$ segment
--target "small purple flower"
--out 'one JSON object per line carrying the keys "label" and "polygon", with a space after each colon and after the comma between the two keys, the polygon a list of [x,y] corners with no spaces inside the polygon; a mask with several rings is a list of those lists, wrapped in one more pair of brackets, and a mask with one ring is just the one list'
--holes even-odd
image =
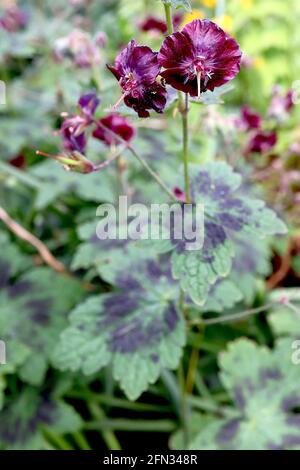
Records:
{"label": "small purple flower", "polygon": [[280,86],[275,86],[273,89],[271,102],[269,108],[268,112],[268,116],[273,118],[280,122],[284,122],[287,118],[290,112],[294,105],[293,98],[293,90],[288,90],[285,94]]}
{"label": "small purple flower", "polygon": [[128,45],[117,57],[114,66],[108,66],[108,69],[113,73],[122,89],[124,102],[128,107],[132,108],[138,113],[139,117],[149,117],[149,110],[153,109],[158,113],[162,113],[166,103],[167,97],[167,93],[165,87],[157,81],[160,70],[160,66],[157,59],[157,53],[153,52],[148,46],[138,46],[133,39]]}
{"label": "small purple flower", "polygon": [[74,117],[66,118],[63,122],[60,131],[63,138],[64,149],[69,152],[77,151],[81,153],[84,153],[86,146],[87,141],[86,140],[85,132],[84,132],[86,125],[86,121],[83,117],[79,116],[72,116]]}
{"label": "small purple flower", "polygon": [[166,69],[160,74],[166,81],[176,89],[188,93],[192,96],[200,96],[201,93],[209,90],[213,91],[215,87],[218,87],[233,79],[239,73],[241,58],[241,52],[238,43],[232,38],[227,35],[221,28],[211,21],[207,19],[203,20],[196,19],[185,26],[181,32],[177,32],[167,37],[164,41],[158,55],[158,63]]}
{"label": "small purple flower", "polygon": [[256,129],[260,128],[261,124],[261,116],[256,112],[251,110],[248,106],[244,106],[241,110],[241,124],[242,126],[245,130]]}
{"label": "small purple flower", "polygon": [[0,17],[0,29],[2,28],[9,32],[13,33],[18,31],[24,28],[28,21],[28,13],[22,9],[16,6],[12,6],[7,8],[4,13],[2,17]]}
{"label": "small purple flower", "polygon": [[266,153],[272,150],[272,149],[275,145],[277,142],[277,136],[276,132],[257,131],[251,138],[248,147],[247,151],[251,153]]}
{"label": "small purple flower", "polygon": [[[120,144],[120,141],[109,132],[109,130],[116,134],[120,137],[127,142],[131,141],[135,134],[135,130],[130,124],[127,119],[115,113],[113,113],[99,120],[98,123],[103,125],[97,127],[93,132],[93,137],[102,141],[108,146]],[[102,126],[106,127],[108,130],[107,132]]]}
{"label": "small purple flower", "polygon": [[91,121],[100,102],[100,100],[99,100],[94,92],[92,92],[81,96],[79,99],[78,104],[81,109],[81,113],[86,119]]}

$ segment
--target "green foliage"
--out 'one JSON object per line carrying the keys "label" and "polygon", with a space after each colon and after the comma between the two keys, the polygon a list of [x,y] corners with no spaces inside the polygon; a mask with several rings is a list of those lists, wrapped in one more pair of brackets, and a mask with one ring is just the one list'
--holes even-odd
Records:
{"label": "green foliage", "polygon": [[[66,171],[52,158],[64,151],[59,130],[64,113],[76,114],[78,97],[95,89],[101,101],[94,118],[102,118],[113,110],[128,119],[136,131],[132,146],[157,173],[171,191],[184,191],[182,164],[182,127],[176,91],[168,88],[169,98],[164,115],[152,114],[150,119],[141,119],[123,103],[115,109],[111,107],[120,99],[120,87],[105,66],[113,63],[120,47],[133,38],[158,52],[165,34],[141,31],[139,25],[148,15],[164,21],[164,3],[172,6],[172,15],[180,13],[182,26],[199,9],[212,18],[218,9],[206,2],[182,0],[119,0],[71,2],[31,0],[18,2],[30,13],[27,26],[11,34],[0,27],[0,79],[6,83],[6,106],[0,105],[0,206],[22,227],[37,238],[71,273],[65,276],[42,264],[37,249],[0,215],[0,340],[6,344],[6,364],[0,364],[0,450],[84,448],[87,444],[103,448],[133,445],[128,431],[154,430],[151,442],[157,447],[166,442],[161,433],[174,432],[169,443],[173,449],[285,449],[299,449],[299,367],[300,301],[298,279],[300,270],[298,238],[299,220],[299,165],[298,106],[277,121],[268,114],[273,85],[283,85],[283,92],[296,87],[300,69],[299,1],[227,0],[223,14],[214,20],[238,41],[244,54],[241,71],[234,81],[189,101],[189,167],[193,202],[205,205],[204,247],[194,251],[184,250],[186,240],[98,240],[96,207],[101,203],[116,203],[120,193],[128,192],[133,203],[169,203],[169,198],[128,150],[100,172],[82,175]],[[106,45],[99,47],[99,62],[89,69],[72,62],[72,53],[60,60],[53,51],[74,29],[86,31],[93,42],[99,30],[107,35]],[[247,105],[261,113],[263,130],[275,130],[279,139],[271,154],[249,155],[245,150],[254,130],[242,130],[240,107]],[[86,155],[98,164],[113,155],[117,149],[89,139]],[[265,280],[285,262],[291,241],[293,245],[288,273],[274,291],[267,288]],[[15,156],[24,158],[22,169],[11,165]],[[38,149],[54,156],[47,160],[35,154]],[[260,314],[246,317],[242,314],[258,307]],[[183,427],[188,427],[190,439],[187,443]],[[240,321],[227,321],[236,314]],[[204,324],[212,318],[219,324]]]}
{"label": "green foliage", "polygon": [[[228,350],[220,356],[221,379],[224,386],[230,395],[236,407],[227,412],[228,416],[222,419],[215,418],[193,438],[189,449],[197,450],[202,449],[269,450],[282,449],[299,449],[298,418],[293,413],[293,409],[300,405],[300,397],[298,384],[299,378],[299,370],[291,361],[291,348],[289,340],[281,340],[277,345],[274,351],[256,345],[251,341],[242,339],[230,344]],[[280,379],[280,387],[277,386]]]}
{"label": "green foliage", "polygon": [[[163,368],[175,369],[182,354],[182,348],[185,343],[185,326],[177,305],[178,287],[170,278],[167,272],[162,271],[159,264],[149,260],[135,265],[130,264],[131,274],[125,272],[123,266],[119,264],[115,279],[116,284],[121,290],[114,293],[93,297],[77,307],[70,315],[70,326],[62,334],[60,343],[55,352],[55,364],[63,370],[68,369],[74,371],[82,370],[86,374],[93,374],[108,364],[112,364],[112,374],[130,399],[136,399],[147,388],[148,384],[156,381]],[[112,271],[110,266],[109,276],[111,279]]]}
{"label": "green foliage", "polygon": [[74,432],[81,427],[81,421],[80,417],[71,406],[50,397],[39,396],[37,390],[30,388],[26,388],[17,399],[13,400],[2,410],[0,428],[0,446],[5,449],[20,450],[44,450],[49,448],[49,445],[45,439],[42,431],[44,430],[61,434],[69,432]]}
{"label": "green foliage", "polygon": [[190,251],[173,248],[172,258],[173,274],[175,279],[179,279],[182,289],[189,294],[194,302],[200,305],[205,304],[210,287],[220,278],[227,276],[231,269],[234,247],[233,238],[236,233],[262,238],[268,235],[286,233],[286,227],[273,211],[265,207],[265,202],[250,197],[244,193],[241,187],[241,176],[233,172],[230,166],[223,162],[208,163],[199,170],[195,165],[191,171],[192,190],[195,202],[203,204],[205,221],[204,232],[204,245],[202,249]]}

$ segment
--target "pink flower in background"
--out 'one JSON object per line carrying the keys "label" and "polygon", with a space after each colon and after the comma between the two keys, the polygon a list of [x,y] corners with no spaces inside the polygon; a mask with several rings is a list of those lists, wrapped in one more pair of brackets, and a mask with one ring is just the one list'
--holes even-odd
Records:
{"label": "pink flower in background", "polygon": [[5,10],[3,15],[0,19],[0,29],[2,28],[11,33],[16,32],[24,28],[28,21],[29,17],[28,12],[16,6],[11,6]]}
{"label": "pink flower in background", "polygon": [[[108,131],[110,130],[127,142],[131,141],[135,134],[135,131],[127,119],[119,115],[120,114],[113,113],[99,120],[98,123],[103,125],[101,126],[99,125],[93,132],[93,137],[94,137],[104,142],[107,146],[113,145],[117,145],[121,142]],[[104,126],[109,130],[105,130],[102,126]]]}
{"label": "pink flower in background", "polygon": [[281,86],[276,85],[273,89],[272,93],[272,97],[268,112],[268,116],[273,118],[277,120],[278,122],[282,122],[286,120],[288,116],[294,105],[293,98],[293,90],[289,90],[286,92],[283,91]]}
{"label": "pink flower in background", "polygon": [[157,59],[157,53],[153,52],[148,46],[138,46],[133,39],[127,46],[117,57],[114,66],[108,65],[108,69],[111,71],[118,81],[123,93],[122,98],[127,106],[134,109],[138,113],[139,117],[148,117],[151,109],[161,114],[166,104],[167,94],[165,87],[157,81],[160,70],[160,66]]}
{"label": "pink flower in background", "polygon": [[174,88],[190,94],[192,96],[200,96],[201,93],[209,90],[213,91],[215,87],[218,87],[233,79],[239,73],[241,58],[241,52],[238,44],[234,39],[230,37],[218,26],[210,20],[202,20],[196,19],[185,26],[181,32],[177,32],[167,37],[164,41],[158,55],[158,63],[166,69],[160,74],[168,84],[172,85]]}
{"label": "pink flower in background", "polygon": [[90,36],[90,35],[80,30],[73,31],[67,36],[57,39],[54,46],[54,57],[58,62],[68,58],[77,66],[81,68],[88,68],[97,65],[101,62],[101,57],[99,48]]}
{"label": "pink flower in background", "polygon": [[178,187],[174,187],[173,190],[173,192],[175,196],[177,199],[178,200],[182,202],[185,202],[185,195],[183,191],[179,188]]}
{"label": "pink flower in background", "polygon": [[95,36],[95,43],[98,47],[103,48],[106,46],[108,38],[105,32],[99,31]]}

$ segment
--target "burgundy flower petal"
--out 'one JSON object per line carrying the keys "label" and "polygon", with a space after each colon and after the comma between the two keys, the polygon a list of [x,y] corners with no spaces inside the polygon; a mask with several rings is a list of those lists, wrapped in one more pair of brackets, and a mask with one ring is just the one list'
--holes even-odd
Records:
{"label": "burgundy flower petal", "polygon": [[10,165],[11,165],[20,169],[24,169],[26,165],[26,160],[23,154],[20,154],[16,156],[9,160]]}
{"label": "burgundy flower petal", "polygon": [[276,132],[271,132],[259,131],[254,134],[249,143],[248,148],[248,152],[265,153],[269,152],[274,147],[277,142],[277,136]]}
{"label": "burgundy flower petal", "polygon": [[162,113],[167,101],[167,92],[164,86],[163,86],[155,82],[153,84],[141,90],[140,94],[130,94],[126,95],[124,99],[124,103],[129,107],[133,108],[137,112],[139,117],[149,117],[149,110],[153,109],[158,113]]}
{"label": "burgundy flower petal", "polygon": [[241,111],[242,119],[242,124],[246,129],[247,130],[253,129],[257,129],[260,127],[261,123],[261,116],[257,113],[256,112],[251,110],[248,106],[244,106]]}
{"label": "burgundy flower petal", "polygon": [[164,34],[167,32],[167,26],[165,22],[153,16],[148,16],[140,23],[139,27],[141,31],[146,32],[153,31],[158,32]]}
{"label": "burgundy flower petal", "polygon": [[209,20],[201,20],[197,19],[186,25],[181,32],[175,33],[167,37],[163,43],[158,56],[158,61],[162,67],[166,68],[161,74],[170,85],[193,96],[199,96],[199,94],[208,90],[213,91],[215,87],[221,86],[234,78],[240,69],[241,53],[240,49],[236,41],[228,36],[219,26]]}
{"label": "burgundy flower petal", "polygon": [[[119,136],[123,139],[128,142],[133,138],[135,134],[135,130],[130,124],[127,119],[117,114],[111,114],[99,120],[99,124],[100,123]],[[93,132],[93,137],[94,137],[104,142],[108,146],[112,145],[116,145],[120,143],[111,133],[106,131],[102,127],[98,126]]]}

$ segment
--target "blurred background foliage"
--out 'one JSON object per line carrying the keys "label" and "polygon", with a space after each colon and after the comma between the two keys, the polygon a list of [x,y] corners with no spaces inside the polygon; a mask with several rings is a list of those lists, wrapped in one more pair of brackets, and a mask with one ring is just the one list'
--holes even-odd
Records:
{"label": "blurred background foliage", "polygon": [[[136,402],[128,401],[113,380],[110,368],[87,377],[79,373],[58,371],[53,364],[52,352],[68,322],[66,318],[73,307],[94,293],[98,294],[111,290],[103,269],[103,262],[121,263],[119,251],[95,247],[91,237],[94,232],[95,210],[97,203],[114,201],[116,196],[115,173],[111,170],[86,176],[66,172],[55,162],[36,155],[37,148],[55,155],[60,152],[61,112],[76,113],[78,96],[95,88],[102,102],[96,116],[103,117],[119,99],[120,91],[113,76],[106,69],[106,63],[113,63],[118,51],[133,38],[158,50],[163,38],[161,33],[141,30],[141,22],[150,15],[164,20],[162,4],[157,0],[31,0],[17,3],[25,13],[25,24],[15,29],[0,27],[0,79],[6,84],[6,105],[0,104],[0,205],[27,230],[41,240],[72,273],[72,277],[63,276],[42,265],[43,261],[31,245],[13,235],[4,225],[0,224],[0,338],[9,338],[9,363],[0,367],[0,448],[57,448],[134,449],[142,430],[145,449],[150,438],[153,447],[183,448],[178,384],[174,373],[163,371],[159,380]],[[299,226],[300,206],[300,109],[298,104],[300,89],[300,4],[298,0],[192,0],[192,12],[176,10],[180,27],[195,18],[211,18],[238,40],[243,52],[241,71],[233,83],[206,99],[210,106],[192,102],[190,115],[191,135],[190,160],[196,164],[223,158],[257,184],[250,191],[264,197],[288,223],[289,235],[256,246],[256,241],[239,247],[241,261],[252,255],[256,266],[236,266],[225,287],[218,287],[203,310],[191,312],[191,318],[213,318],[273,302],[272,295],[294,301],[294,312],[283,305],[267,309],[268,313],[234,324],[219,324],[209,328],[195,327],[189,333],[182,367],[188,374],[197,363],[194,379],[188,376],[188,405],[190,412],[190,448],[269,448],[266,429],[275,428],[273,438],[285,448],[299,448],[299,425],[291,430],[287,423],[289,411],[278,406],[293,395],[297,397],[293,412],[299,413],[299,370],[284,360],[290,355],[290,343],[298,334],[300,257]],[[154,115],[148,120],[138,119],[132,110],[121,105],[118,109],[138,130],[133,144],[170,186],[174,187],[181,157],[180,121],[174,112],[172,97],[165,116]],[[238,127],[244,105],[261,115],[263,132],[276,132],[277,142],[268,152],[246,153],[252,134]],[[125,151],[127,177],[139,200],[164,200],[164,195]],[[62,41],[75,30],[84,32],[92,52],[88,67],[76,62],[71,54],[60,57]],[[295,103],[290,113],[271,116],[270,110],[274,89],[279,85],[282,95],[292,90]],[[89,141],[87,155],[96,163],[106,159],[107,149],[101,142]],[[267,387],[261,372],[274,369],[281,360],[281,353],[285,358]],[[252,382],[253,397],[246,391],[242,407],[236,391]],[[0,17],[17,2],[0,0]],[[268,406],[271,397],[271,424],[259,413]],[[257,419],[260,435],[253,442],[252,417]],[[235,426],[238,421],[240,430],[236,438]],[[233,439],[224,444],[231,430]]]}

